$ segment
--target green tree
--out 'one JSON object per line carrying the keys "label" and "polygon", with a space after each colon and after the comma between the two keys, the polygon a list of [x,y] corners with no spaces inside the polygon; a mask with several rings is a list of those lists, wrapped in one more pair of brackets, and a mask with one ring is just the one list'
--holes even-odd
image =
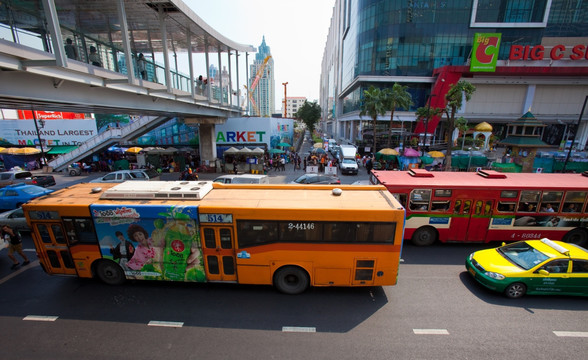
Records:
{"label": "green tree", "polygon": [[364,90],[363,96],[363,100],[360,107],[360,118],[365,115],[367,115],[372,119],[373,139],[373,148],[372,153],[375,153],[377,150],[376,145],[376,129],[377,119],[378,115],[384,115],[386,112],[387,102],[386,97],[384,93],[381,89],[371,86],[366,90]]}
{"label": "green tree", "polygon": [[[434,117],[442,115],[445,109],[434,107],[433,108],[428,105],[424,107],[419,107],[415,112],[415,114],[419,120],[426,119],[425,124],[425,135],[428,134],[427,130],[430,119]],[[423,146],[423,150],[424,148],[426,143],[426,139],[424,139]]]}
{"label": "green tree", "polygon": [[296,119],[302,120],[311,134],[313,133],[315,128],[316,124],[321,117],[321,110],[320,105],[318,105],[316,101],[312,102],[305,101],[303,105],[298,110],[294,115]]}
{"label": "green tree", "polygon": [[407,109],[413,104],[411,94],[407,90],[408,86],[403,86],[395,82],[391,89],[386,89],[383,91],[384,95],[386,108],[391,111],[389,127],[387,147],[390,148],[391,146],[392,129],[393,125],[393,119],[394,113],[396,108]]}
{"label": "green tree", "polygon": [[[471,83],[462,80],[451,86],[444,98],[447,103],[446,110],[448,118],[448,125],[447,127],[448,131],[453,131],[455,124],[455,117],[457,110],[463,106],[464,97],[466,102],[470,100],[472,95],[476,89]],[[451,161],[452,141],[447,141],[446,164],[446,170],[451,170]]]}
{"label": "green tree", "polygon": [[[463,150],[465,142],[466,131],[469,129],[468,122],[468,120],[463,117],[460,117],[455,120],[455,127],[461,132],[463,132],[461,149]],[[450,135],[450,140],[452,140],[451,136],[451,132]]]}

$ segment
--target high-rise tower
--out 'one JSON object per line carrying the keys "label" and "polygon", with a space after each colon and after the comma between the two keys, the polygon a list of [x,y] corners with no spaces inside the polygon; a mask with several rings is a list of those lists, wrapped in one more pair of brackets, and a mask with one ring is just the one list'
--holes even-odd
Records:
{"label": "high-rise tower", "polygon": [[[270,117],[275,111],[275,85],[273,64],[274,66],[273,58],[270,57],[265,66],[258,82],[256,86],[253,90],[253,98],[257,107],[257,112],[252,104],[249,105],[249,112],[251,116],[266,116]],[[258,49],[254,62],[250,67],[250,77],[248,87],[251,89],[257,73],[263,66],[266,57],[271,56],[270,47],[265,44],[265,37],[263,37],[262,42]]]}

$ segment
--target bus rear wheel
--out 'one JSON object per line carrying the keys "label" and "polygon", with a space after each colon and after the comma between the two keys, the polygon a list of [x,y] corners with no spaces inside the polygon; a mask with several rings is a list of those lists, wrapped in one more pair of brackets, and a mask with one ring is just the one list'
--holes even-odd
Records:
{"label": "bus rear wheel", "polygon": [[586,246],[588,242],[588,234],[585,230],[581,229],[574,229],[569,232],[563,237],[563,241],[567,243],[570,243],[575,244],[581,246]]}
{"label": "bus rear wheel", "polygon": [[429,246],[433,244],[437,239],[437,234],[435,229],[431,227],[423,227],[416,230],[413,234],[411,239],[412,243],[416,246]]}
{"label": "bus rear wheel", "polygon": [[274,285],[280,292],[291,295],[299,294],[303,292],[308,288],[309,284],[309,278],[307,273],[302,269],[298,267],[294,266],[287,266],[280,269],[275,273],[274,278]]}
{"label": "bus rear wheel", "polygon": [[125,275],[121,267],[117,263],[110,261],[101,261],[97,266],[96,271],[98,278],[105,283],[109,285],[118,285],[122,284],[125,280]]}

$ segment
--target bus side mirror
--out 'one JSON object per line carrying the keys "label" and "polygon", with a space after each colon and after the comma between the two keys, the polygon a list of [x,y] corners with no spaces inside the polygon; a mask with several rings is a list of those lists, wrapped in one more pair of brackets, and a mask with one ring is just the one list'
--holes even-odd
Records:
{"label": "bus side mirror", "polygon": [[547,271],[543,269],[539,269],[541,270],[538,270],[538,274],[545,276],[548,276],[550,273]]}

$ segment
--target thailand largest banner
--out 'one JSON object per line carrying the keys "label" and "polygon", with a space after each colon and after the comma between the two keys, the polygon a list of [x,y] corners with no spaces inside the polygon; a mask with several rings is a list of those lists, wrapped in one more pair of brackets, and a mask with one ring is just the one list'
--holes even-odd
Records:
{"label": "thailand largest banner", "polygon": [[91,119],[61,120],[38,120],[39,134],[37,132],[34,121],[14,120],[2,120],[2,125],[0,128],[0,135],[5,145],[26,146],[39,146],[39,136],[44,146],[78,145],[90,138],[97,135],[96,120]]}

